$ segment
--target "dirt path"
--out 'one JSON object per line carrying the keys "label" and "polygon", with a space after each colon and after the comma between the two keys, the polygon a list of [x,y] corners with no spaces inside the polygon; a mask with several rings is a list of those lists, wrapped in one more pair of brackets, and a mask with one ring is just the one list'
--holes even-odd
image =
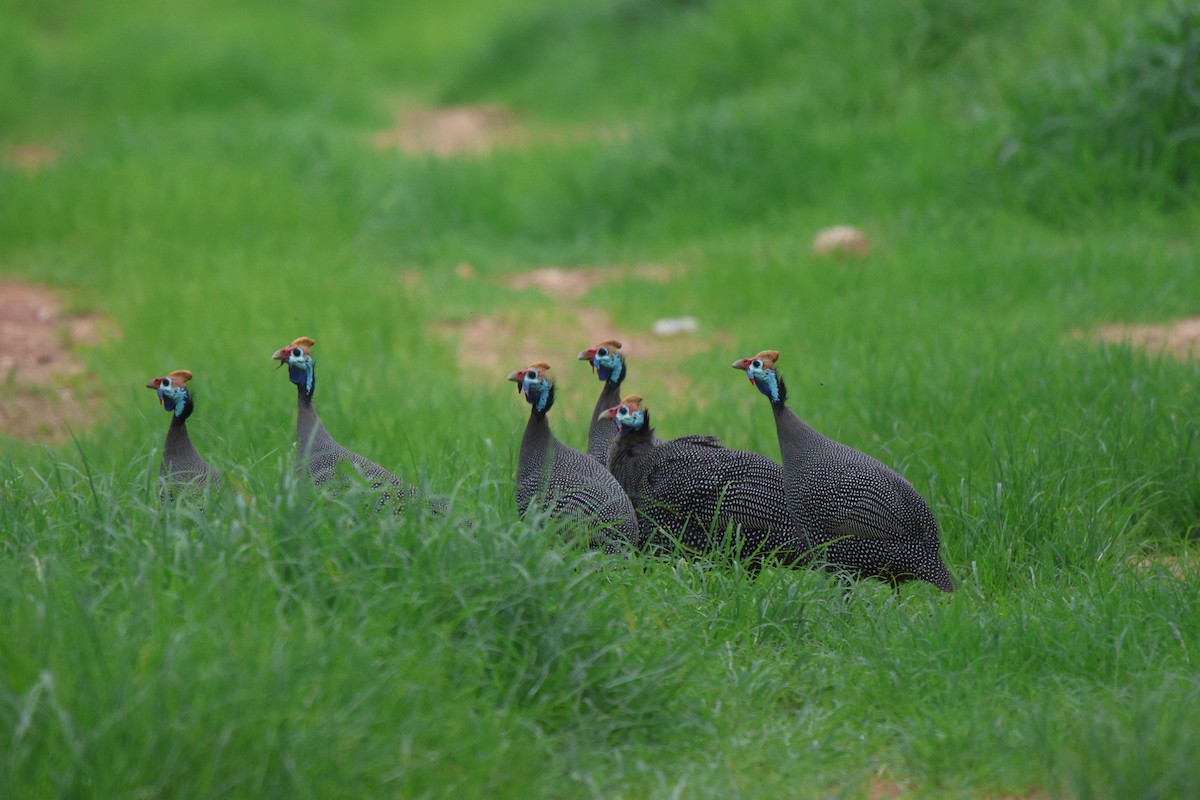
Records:
{"label": "dirt path", "polygon": [[0,432],[11,437],[40,442],[60,442],[68,437],[68,426],[77,430],[87,426],[88,420],[85,408],[89,400],[84,379],[85,367],[77,352],[79,346],[97,342],[101,338],[115,335],[116,327],[96,314],[69,314],[65,312],[62,295],[44,286],[0,278],[0,340],[5,344],[0,351]]}

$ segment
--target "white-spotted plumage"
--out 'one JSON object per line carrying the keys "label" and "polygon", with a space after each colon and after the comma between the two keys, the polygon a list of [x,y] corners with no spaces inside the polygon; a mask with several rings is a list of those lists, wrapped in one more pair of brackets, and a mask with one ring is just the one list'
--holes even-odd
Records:
{"label": "white-spotted plumage", "polygon": [[176,493],[184,491],[198,492],[207,487],[212,491],[219,489],[219,474],[200,455],[192,443],[185,423],[194,411],[194,400],[187,383],[194,377],[189,370],[176,370],[166,375],[149,381],[145,387],[155,390],[163,408],[171,414],[171,421],[164,444],[160,475],[165,484],[159,499],[174,499]]}
{"label": "white-spotted plumage", "polygon": [[817,432],[797,417],[786,404],[786,387],[776,371],[777,351],[764,351],[753,357],[735,361],[732,366],[745,372],[760,391],[771,400],[782,458],[785,493],[792,520],[810,539],[818,558],[832,569],[882,579],[896,586],[908,580],[924,580],[947,592],[954,592],[954,582],[940,555],[940,532],[926,500],[898,473],[873,458]]}
{"label": "white-spotted plumage", "polygon": [[590,544],[610,552],[641,545],[638,522],[632,504],[614,477],[594,458],[560,442],[551,431],[547,415],[554,402],[555,387],[549,366],[542,361],[508,375],[508,379],[515,381],[532,408],[520,446],[515,494],[518,512],[522,518],[534,508],[553,518],[572,518],[588,528]]}
{"label": "white-spotted plumage", "polygon": [[[338,474],[341,469],[352,469],[364,485],[379,493],[374,509],[381,510],[390,504],[398,513],[408,499],[423,497],[419,488],[372,461],[344,447],[329,434],[313,406],[315,390],[315,363],[310,352],[315,343],[310,337],[300,337],[287,346],[276,351],[271,358],[289,367],[289,378],[296,384],[298,393],[296,441],[298,453],[298,468],[318,487],[325,486],[336,474],[339,478],[333,490],[337,493],[347,490],[354,482],[354,477],[348,474]],[[428,507],[433,513],[444,513],[447,509],[441,501],[425,500]]]}
{"label": "white-spotted plumage", "polygon": [[641,397],[631,396],[601,414],[620,430],[610,446],[608,468],[626,491],[637,510],[641,526],[654,549],[670,551],[679,545],[692,552],[708,553],[721,547],[727,534],[735,553],[758,562],[768,554],[783,564],[802,564],[806,555],[802,537],[791,523],[784,497],[782,474],[779,464],[759,454],[723,447],[715,436],[686,436],[667,441],[656,439]]}

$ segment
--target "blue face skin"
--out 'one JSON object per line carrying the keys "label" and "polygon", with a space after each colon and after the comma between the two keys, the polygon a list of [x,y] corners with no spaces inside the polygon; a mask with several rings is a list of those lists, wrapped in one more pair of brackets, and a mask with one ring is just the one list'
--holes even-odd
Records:
{"label": "blue face skin", "polygon": [[300,347],[295,347],[291,351],[287,360],[289,371],[289,378],[293,384],[304,385],[306,392],[311,393],[313,386],[313,367],[314,363],[311,355],[306,355]]}
{"label": "blue face skin", "polygon": [[621,382],[623,371],[623,360],[619,352],[603,346],[598,348],[591,362],[596,370],[601,381]]}
{"label": "blue face skin", "polygon": [[539,374],[538,370],[532,369],[525,372],[521,384],[521,388],[527,401],[539,412],[544,412],[549,398],[550,383],[546,378]]}
{"label": "blue face skin", "polygon": [[175,416],[182,416],[188,395],[186,386],[179,384],[174,384],[170,377],[164,377],[156,391],[165,410],[173,412]]}
{"label": "blue face skin", "polygon": [[643,410],[623,404],[617,408],[614,420],[619,433],[627,433],[633,431],[640,430],[645,423],[645,414]]}
{"label": "blue face skin", "polygon": [[774,369],[766,368],[761,359],[752,359],[747,366],[746,372],[748,376],[758,389],[762,393],[774,402],[779,402],[777,377]]}

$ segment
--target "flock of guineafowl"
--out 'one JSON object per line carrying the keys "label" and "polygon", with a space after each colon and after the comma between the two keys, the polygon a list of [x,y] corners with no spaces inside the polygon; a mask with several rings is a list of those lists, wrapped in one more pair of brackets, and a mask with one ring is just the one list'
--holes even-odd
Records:
{"label": "flock of guineafowl", "polygon": [[[508,375],[532,409],[520,446],[515,492],[518,512],[573,519],[588,530],[591,545],[614,553],[629,548],[697,553],[730,552],[756,570],[766,559],[789,566],[818,566],[838,573],[882,579],[895,587],[908,580],[925,580],[945,592],[954,592],[954,582],[941,557],[938,525],[926,501],[902,476],[872,457],[822,435],[788,409],[786,386],[775,368],[780,353],[768,350],[732,363],[769,400],[776,424],[783,466],[760,454],[723,447],[714,436],[686,436],[665,442],[654,436],[648,408],[640,396],[620,394],[629,369],[619,342],[609,340],[582,351],[577,358],[589,362],[603,385],[590,426],[586,454],[563,444],[553,435],[547,416],[555,401],[555,378],[550,365],[539,361]],[[377,509],[421,498],[435,514],[446,511],[440,502],[422,498],[421,490],[332,439],[313,407],[316,380],[312,338],[301,337],[272,354],[298,391],[297,436],[298,468],[320,487],[340,472],[351,481],[350,469],[378,494]],[[180,369],[148,382],[171,417],[160,471],[172,494],[185,488],[215,487],[219,477],[192,446],[185,423],[195,407],[188,386],[192,373]]]}

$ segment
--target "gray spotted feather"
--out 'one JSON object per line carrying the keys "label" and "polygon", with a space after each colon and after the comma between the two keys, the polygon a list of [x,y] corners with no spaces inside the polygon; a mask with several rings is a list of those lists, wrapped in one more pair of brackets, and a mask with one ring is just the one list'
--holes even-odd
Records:
{"label": "gray spotted feather", "polygon": [[926,500],[901,475],[872,457],[825,436],[804,423],[786,405],[786,387],[774,369],[777,352],[765,350],[756,357],[735,362],[734,367],[744,369],[758,388],[771,399],[782,458],[785,492],[792,519],[807,533],[820,559],[830,568],[881,579],[895,585],[911,580],[927,581],[945,592],[954,592],[954,582],[940,555],[940,531]]}
{"label": "gray spotted feather", "polygon": [[678,544],[694,552],[710,552],[720,547],[728,531],[732,533],[732,545],[741,555],[759,557],[770,552],[781,563],[802,564],[805,553],[803,539],[792,525],[785,502],[781,467],[762,455],[723,447],[717,438],[709,436],[687,436],[667,441],[656,439],[649,423],[649,412],[642,409],[642,427],[624,427],[610,448],[609,468],[632,500],[653,547],[668,551]]}
{"label": "gray spotted feather", "polygon": [[440,501],[424,498],[421,490],[374,462],[342,446],[330,435],[313,407],[316,381],[315,366],[311,351],[315,343],[310,337],[300,337],[287,346],[276,351],[271,357],[289,369],[289,378],[298,388],[296,437],[298,461],[297,468],[317,486],[329,489],[336,494],[344,493],[357,483],[379,493],[374,508],[379,511],[390,505],[397,514],[410,499],[421,498],[429,510],[435,513],[447,512],[447,506]]}
{"label": "gray spotted feather", "polygon": [[159,473],[163,484],[160,499],[174,499],[179,494],[199,494],[206,490],[217,491],[220,481],[218,472],[201,457],[191,441],[186,422],[195,410],[194,400],[188,385],[193,376],[188,370],[176,370],[166,375],[152,380],[145,387],[155,390],[164,410],[171,414],[171,420],[164,444]]}
{"label": "gray spotted feather", "polygon": [[[633,505],[613,475],[597,460],[560,442],[551,431],[547,415],[553,404],[555,390],[548,379],[549,368],[541,363],[508,376],[516,381],[533,407],[520,445],[515,495],[518,512],[523,519],[532,508],[553,518],[570,518],[578,521],[589,530],[589,545],[614,553],[626,547],[642,545],[639,527]],[[527,372],[542,376],[526,382],[525,376]]]}

